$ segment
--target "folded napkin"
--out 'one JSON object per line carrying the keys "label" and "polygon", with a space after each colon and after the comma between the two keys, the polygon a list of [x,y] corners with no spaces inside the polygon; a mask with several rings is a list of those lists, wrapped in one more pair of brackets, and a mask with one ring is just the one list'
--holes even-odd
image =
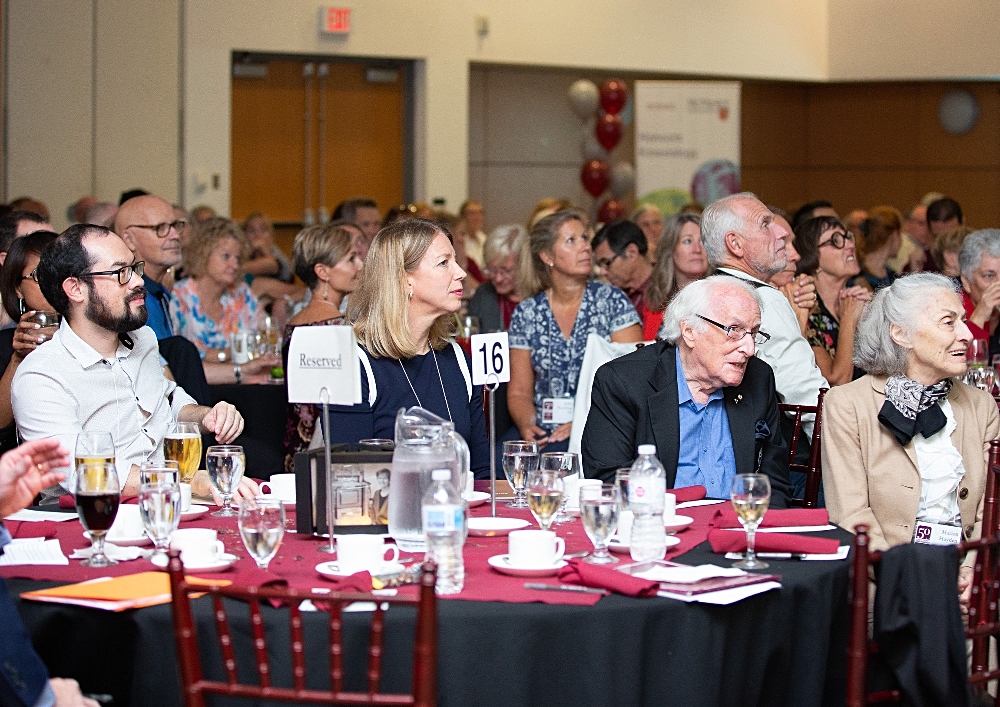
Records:
{"label": "folded napkin", "polygon": [[[826,509],[771,509],[766,512],[759,528],[802,526],[821,526],[829,524],[829,517]],[[709,524],[709,528],[741,528],[742,526],[734,509],[728,505],[719,509]]]}
{"label": "folded napkin", "polygon": [[[128,546],[119,546],[109,542],[105,542],[104,547],[105,555],[109,558],[116,561],[129,561],[137,559],[143,555],[143,549],[138,547]],[[85,547],[87,548],[77,549],[70,555],[70,559],[86,559],[91,557],[92,551],[92,547]]]}
{"label": "folded napkin", "polygon": [[[772,533],[768,534],[756,534],[755,539],[755,552],[779,552],[813,554],[832,554],[838,551],[839,543],[837,539],[814,537],[788,533]],[[747,539],[744,533],[735,533],[722,529],[716,529],[709,532],[708,539],[714,552],[722,554],[730,552],[745,552],[747,548]]]}
{"label": "folded napkin", "polygon": [[349,576],[339,577],[334,577],[326,575],[321,575],[333,585],[333,591],[344,592],[372,592],[372,583],[371,574],[367,571],[362,571]]}
{"label": "folded napkin", "polygon": [[559,570],[558,577],[562,582],[609,590],[621,594],[634,597],[649,597],[656,596],[659,586],[658,582],[641,579],[613,569],[611,567],[595,565],[584,562],[580,559],[570,559],[566,567]]}
{"label": "folded napkin", "polygon": [[54,521],[27,521],[23,522],[11,521],[7,521],[5,525],[10,533],[12,538],[30,538],[37,537],[49,539],[56,537],[56,531],[59,524]]}
{"label": "folded napkin", "polygon": [[667,492],[673,494],[676,498],[676,502],[679,503],[702,500],[706,497],[707,492],[705,487],[701,485],[696,485],[692,486],[673,489],[668,489]]}

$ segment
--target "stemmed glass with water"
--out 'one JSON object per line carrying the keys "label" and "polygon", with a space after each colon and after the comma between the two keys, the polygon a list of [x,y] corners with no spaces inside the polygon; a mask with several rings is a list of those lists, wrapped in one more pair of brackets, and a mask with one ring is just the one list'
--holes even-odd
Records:
{"label": "stemmed glass with water", "polygon": [[211,486],[223,499],[222,509],[212,513],[212,517],[234,517],[238,515],[231,506],[231,500],[242,479],[246,465],[245,455],[242,447],[237,445],[217,445],[208,447],[206,454],[206,465]]}
{"label": "stemmed glass with water", "polygon": [[771,492],[769,478],[762,474],[737,474],[734,479],[731,494],[732,503],[740,521],[747,533],[747,553],[743,560],[735,562],[733,566],[743,569],[763,569],[769,567],[767,563],[755,558],[755,533],[768,507]]}
{"label": "stemmed glass with water", "polygon": [[166,469],[154,480],[143,483],[139,486],[138,501],[141,519],[148,535],[154,544],[154,551],[151,562],[165,567],[167,563],[167,551],[172,533],[177,529],[181,518],[182,498],[179,482],[169,480],[170,473],[177,479],[177,469]]}
{"label": "stemmed glass with water", "polygon": [[989,353],[989,341],[984,338],[971,341],[966,353],[968,368],[964,382],[992,394],[996,379],[996,369],[990,364]]}
{"label": "stemmed glass with water", "polygon": [[549,530],[563,499],[563,479],[561,473],[545,470],[536,470],[528,473],[527,478],[527,494],[529,506],[539,525],[542,530]]}
{"label": "stemmed glass with water", "polygon": [[594,552],[584,558],[584,562],[595,564],[614,564],[618,560],[611,556],[608,550],[608,544],[617,527],[620,505],[620,497],[619,488],[614,484],[605,483],[599,486],[586,486],[580,489],[580,506],[581,520],[586,533],[594,546]]}
{"label": "stemmed glass with water", "polygon": [[506,505],[511,508],[525,508],[529,507],[526,501],[526,487],[527,475],[538,468],[539,461],[538,446],[536,442],[519,440],[504,442],[502,458],[503,467],[509,483],[514,491],[514,500]]}
{"label": "stemmed glass with water", "polygon": [[285,529],[285,512],[283,503],[279,499],[257,498],[242,498],[239,505],[238,522],[240,534],[247,551],[255,560],[259,568],[265,570],[276,553],[282,541]]}

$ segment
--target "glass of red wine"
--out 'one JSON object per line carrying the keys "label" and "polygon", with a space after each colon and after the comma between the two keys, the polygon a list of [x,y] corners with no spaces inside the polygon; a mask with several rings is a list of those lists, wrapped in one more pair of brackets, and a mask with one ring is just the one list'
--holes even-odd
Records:
{"label": "glass of red wine", "polygon": [[75,499],[78,515],[83,526],[89,532],[92,542],[91,558],[81,561],[84,566],[100,568],[117,564],[117,562],[107,557],[104,551],[105,536],[115,520],[120,502],[120,486],[114,463],[104,462],[84,462],[77,467]]}

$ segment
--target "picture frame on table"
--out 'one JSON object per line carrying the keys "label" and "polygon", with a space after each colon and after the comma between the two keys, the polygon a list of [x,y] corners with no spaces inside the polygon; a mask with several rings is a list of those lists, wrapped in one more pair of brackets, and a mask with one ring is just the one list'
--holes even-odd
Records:
{"label": "picture frame on table", "polygon": [[[334,534],[388,534],[388,505],[389,483],[393,453],[384,451],[350,451],[347,445],[342,444],[331,447],[331,471],[336,483],[334,501]],[[327,504],[326,495],[328,473],[325,467],[325,452],[323,447],[295,455],[296,495],[296,533],[327,537]]]}

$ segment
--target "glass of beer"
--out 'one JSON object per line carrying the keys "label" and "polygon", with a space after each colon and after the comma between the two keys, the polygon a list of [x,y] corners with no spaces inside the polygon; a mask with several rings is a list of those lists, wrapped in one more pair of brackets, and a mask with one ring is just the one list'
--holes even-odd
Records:
{"label": "glass of beer", "polygon": [[75,446],[75,461],[73,469],[78,469],[82,464],[105,463],[115,464],[115,450],[111,432],[89,431],[78,434]]}
{"label": "glass of beer", "polygon": [[179,465],[181,482],[189,483],[197,471],[201,459],[202,449],[202,442],[199,424],[191,422],[177,422],[170,427],[164,440],[163,452],[165,459],[175,461]]}
{"label": "glass of beer", "polygon": [[114,462],[87,462],[77,465],[75,489],[75,499],[78,515],[82,525],[89,532],[92,543],[92,550],[90,558],[83,560],[82,565],[101,569],[118,563],[107,557],[104,552],[105,535],[114,522],[120,502],[120,487]]}

